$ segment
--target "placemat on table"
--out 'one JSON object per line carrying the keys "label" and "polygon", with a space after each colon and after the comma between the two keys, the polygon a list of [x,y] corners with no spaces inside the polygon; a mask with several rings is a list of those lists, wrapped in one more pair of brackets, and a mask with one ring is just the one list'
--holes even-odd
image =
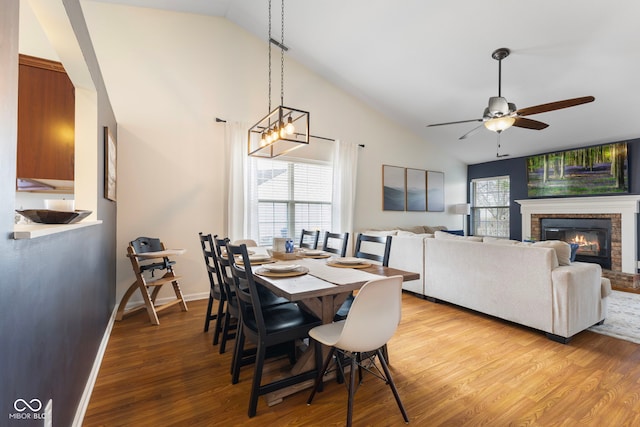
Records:
{"label": "placemat on table", "polygon": [[267,277],[277,277],[281,278],[286,277],[294,277],[303,275],[308,273],[309,269],[306,267],[299,267],[295,270],[286,272],[275,272],[267,270],[263,268],[260,268],[255,271],[256,274],[261,275]]}
{"label": "placemat on table", "polygon": [[353,268],[360,269],[369,267],[373,264],[369,263],[351,264],[343,264],[331,261],[327,261],[327,263],[326,264],[332,267],[345,268]]}

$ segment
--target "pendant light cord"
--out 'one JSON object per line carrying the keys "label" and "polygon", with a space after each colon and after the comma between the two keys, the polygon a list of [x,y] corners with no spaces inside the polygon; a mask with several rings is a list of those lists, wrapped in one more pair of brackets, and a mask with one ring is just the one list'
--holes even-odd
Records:
{"label": "pendant light cord", "polygon": [[269,0],[268,3],[268,107],[267,111],[271,113],[271,54],[271,0]]}
{"label": "pendant light cord", "polygon": [[283,99],[284,97],[284,47],[283,49],[284,43],[284,0],[281,0],[281,48],[280,46],[281,54],[281,87],[280,106],[284,105]]}

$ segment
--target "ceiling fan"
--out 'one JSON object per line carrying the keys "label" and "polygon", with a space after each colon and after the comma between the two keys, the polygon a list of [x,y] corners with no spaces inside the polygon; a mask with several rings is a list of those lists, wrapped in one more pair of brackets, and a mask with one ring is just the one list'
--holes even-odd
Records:
{"label": "ceiling fan", "polygon": [[508,102],[505,98],[501,96],[501,61],[510,55],[510,51],[508,48],[498,48],[491,54],[492,58],[498,61],[498,96],[489,98],[488,106],[484,111],[482,118],[442,123],[426,125],[429,127],[474,122],[482,122],[482,124],[463,135],[458,139],[464,139],[469,137],[479,130],[482,126],[498,134],[512,126],[535,130],[541,130],[549,126],[548,124],[524,117],[531,115],[575,106],[591,102],[596,99],[592,96],[588,96],[563,100],[520,109],[516,109],[515,104]]}

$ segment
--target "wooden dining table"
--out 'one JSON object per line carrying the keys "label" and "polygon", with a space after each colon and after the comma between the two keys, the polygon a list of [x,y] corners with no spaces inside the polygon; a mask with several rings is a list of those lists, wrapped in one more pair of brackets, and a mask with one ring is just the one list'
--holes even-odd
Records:
{"label": "wooden dining table", "polygon": [[[338,309],[351,293],[358,290],[367,282],[376,278],[400,275],[404,281],[420,279],[420,274],[374,264],[364,260],[368,265],[355,265],[351,267],[332,263],[333,257],[321,258],[300,256],[295,259],[287,260],[276,260],[279,262],[299,265],[303,269],[308,269],[308,273],[292,277],[270,277],[264,275],[260,265],[253,265],[252,269],[255,281],[267,288],[277,295],[298,303],[325,323],[331,323]],[[312,386],[313,381],[307,381],[264,396],[269,406],[279,403],[283,397]],[[296,374],[314,369],[314,346],[308,346],[291,370],[291,374]],[[261,248],[252,248],[259,252]]]}

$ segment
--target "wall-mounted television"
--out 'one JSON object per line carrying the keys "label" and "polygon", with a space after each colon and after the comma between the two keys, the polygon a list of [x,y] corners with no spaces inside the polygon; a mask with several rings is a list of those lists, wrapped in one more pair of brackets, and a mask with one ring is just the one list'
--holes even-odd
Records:
{"label": "wall-mounted television", "polygon": [[582,148],[527,157],[527,171],[528,197],[532,198],[541,197],[568,196],[600,195],[622,193],[628,193],[628,176],[627,143],[623,142]]}

